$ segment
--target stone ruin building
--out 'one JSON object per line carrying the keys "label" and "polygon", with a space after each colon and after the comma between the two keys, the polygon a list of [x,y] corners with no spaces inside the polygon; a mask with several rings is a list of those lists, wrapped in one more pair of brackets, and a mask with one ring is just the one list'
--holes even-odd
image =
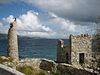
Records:
{"label": "stone ruin building", "polygon": [[93,55],[94,60],[92,61],[98,65],[96,66],[100,68],[100,18],[98,23],[96,23],[96,29],[95,33],[93,37],[93,52],[94,50]]}
{"label": "stone ruin building", "polygon": [[8,31],[8,49],[7,47],[8,52],[8,56],[12,58],[14,60],[18,61],[19,60],[18,51],[18,43],[17,34],[16,25],[17,27],[16,22],[16,18],[11,24],[10,22],[10,27]]}
{"label": "stone ruin building", "polygon": [[61,63],[65,63],[78,66],[83,66],[87,67],[91,65],[92,51],[92,36],[84,34],[80,34],[82,35],[73,36],[75,35],[70,35],[70,39],[69,37],[70,41],[69,45],[65,46],[64,43],[64,41],[63,40],[59,40],[58,42],[57,49],[57,62]]}

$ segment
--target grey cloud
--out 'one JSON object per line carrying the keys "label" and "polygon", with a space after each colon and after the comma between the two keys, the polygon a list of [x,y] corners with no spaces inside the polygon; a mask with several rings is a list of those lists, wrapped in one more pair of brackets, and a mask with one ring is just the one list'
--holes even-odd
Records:
{"label": "grey cloud", "polygon": [[67,19],[67,18],[71,20],[78,21],[86,21],[84,22],[88,21],[86,22],[91,21],[92,21],[92,22],[96,20],[94,19],[98,16],[100,16],[100,0],[48,0],[50,1],[46,0],[26,0],[24,1],[32,4],[35,4],[41,7],[42,8],[46,9],[47,10],[53,12],[59,16]]}

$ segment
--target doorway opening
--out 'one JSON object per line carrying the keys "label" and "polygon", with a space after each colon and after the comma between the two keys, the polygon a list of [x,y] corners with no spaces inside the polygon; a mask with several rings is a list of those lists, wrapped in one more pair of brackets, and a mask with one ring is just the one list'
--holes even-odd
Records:
{"label": "doorway opening", "polygon": [[84,53],[79,53],[79,63],[82,64],[84,63]]}
{"label": "doorway opening", "polygon": [[66,53],[66,62],[68,65],[69,61],[69,55],[70,54]]}

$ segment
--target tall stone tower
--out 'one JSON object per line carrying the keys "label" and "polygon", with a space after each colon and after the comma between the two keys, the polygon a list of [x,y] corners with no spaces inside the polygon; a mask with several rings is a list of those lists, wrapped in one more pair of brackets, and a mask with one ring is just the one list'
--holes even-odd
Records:
{"label": "tall stone tower", "polygon": [[8,33],[8,56],[12,58],[14,60],[18,61],[19,60],[18,53],[18,43],[17,36],[16,23],[16,17],[15,19],[11,24],[10,22],[10,27]]}

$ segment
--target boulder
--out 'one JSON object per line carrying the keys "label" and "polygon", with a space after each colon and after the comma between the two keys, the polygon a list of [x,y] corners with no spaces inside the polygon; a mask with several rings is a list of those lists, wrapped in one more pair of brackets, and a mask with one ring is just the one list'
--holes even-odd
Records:
{"label": "boulder", "polygon": [[52,71],[53,67],[54,69],[56,64],[55,62],[51,60],[43,59],[42,61],[41,59],[40,68],[41,69],[48,71]]}

